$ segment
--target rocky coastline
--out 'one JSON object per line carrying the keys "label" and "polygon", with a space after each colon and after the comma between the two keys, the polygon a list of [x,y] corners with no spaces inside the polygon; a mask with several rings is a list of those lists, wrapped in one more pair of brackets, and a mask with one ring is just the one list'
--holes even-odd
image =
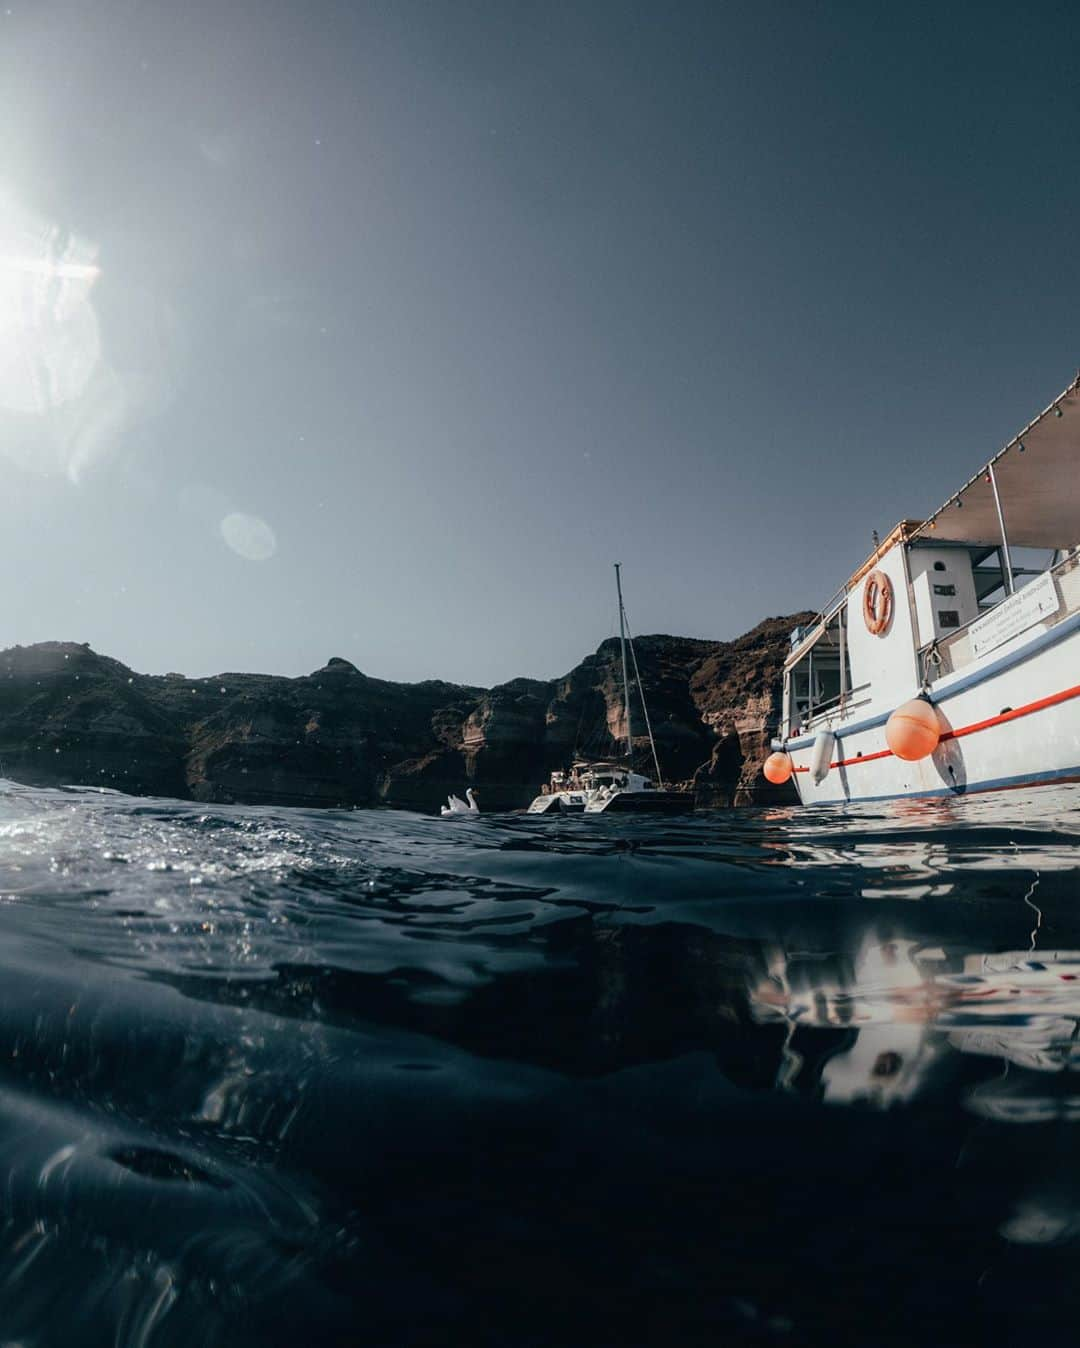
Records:
{"label": "rocky coastline", "polygon": [[[552,769],[565,766],[576,750],[601,758],[614,753],[623,730],[618,641],[609,639],[562,678],[548,681],[521,678],[487,689],[434,681],[404,684],[371,678],[340,657],[303,678],[235,673],[203,678],[140,674],[83,644],[50,642],[0,651],[0,776],[31,785],[87,785],[197,801],[318,807],[389,806],[432,811],[449,793],[474,785],[486,811],[525,806]],[[637,638],[635,647],[661,762],[667,779],[692,786],[696,805],[707,808],[791,800],[791,787],[770,787],[760,772],[779,713],[779,674],[791,629],[810,615],[769,618],[732,643],[659,635]]]}

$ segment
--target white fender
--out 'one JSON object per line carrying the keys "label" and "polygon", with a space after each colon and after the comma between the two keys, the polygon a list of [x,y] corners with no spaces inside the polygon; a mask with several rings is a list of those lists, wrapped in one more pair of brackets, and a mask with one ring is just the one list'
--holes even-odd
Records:
{"label": "white fender", "polygon": [[835,733],[823,729],[817,733],[810,765],[810,773],[815,784],[820,784],[828,774],[836,741]]}

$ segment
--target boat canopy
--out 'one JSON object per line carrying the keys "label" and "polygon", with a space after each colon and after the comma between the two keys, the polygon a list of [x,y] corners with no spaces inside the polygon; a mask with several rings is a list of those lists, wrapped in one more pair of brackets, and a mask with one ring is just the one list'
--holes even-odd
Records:
{"label": "boat canopy", "polygon": [[908,534],[908,538],[974,544],[998,544],[1001,534],[990,474],[994,474],[1009,543],[1014,546],[1053,549],[1080,543],[1080,374],[1071,385],[920,526]]}

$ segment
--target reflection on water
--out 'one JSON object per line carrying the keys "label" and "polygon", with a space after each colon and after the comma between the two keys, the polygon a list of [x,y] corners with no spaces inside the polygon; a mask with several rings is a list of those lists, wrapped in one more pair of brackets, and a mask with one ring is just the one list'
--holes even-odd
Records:
{"label": "reflection on water", "polygon": [[[845,1029],[850,1042],[823,1062],[812,1060],[823,1099],[882,1107],[914,1099],[940,1076],[951,1051],[993,1057],[1040,1073],[1069,1071],[1077,1057],[1076,1042],[1080,1017],[1080,951],[1034,951],[966,954],[904,940],[867,944],[850,964],[785,957],[785,951],[773,952],[767,977],[751,994],[757,1022],[781,1021],[789,1030],[783,1084],[789,1088],[805,1066],[793,1044],[797,1030]],[[1038,1118],[1045,1096],[1037,1078],[1015,1091],[1003,1118]],[[971,1097],[968,1106],[984,1110],[990,1107],[985,1091]]]}
{"label": "reflection on water", "polygon": [[407,814],[206,808],[88,791],[4,788],[0,801],[0,1317],[4,1342],[150,1343],[1011,1343],[1070,1330],[1078,1309],[1072,1267],[1080,1230],[1079,1098],[1073,1084],[1080,1005],[1080,915],[1076,900],[1077,796],[1069,790],[856,808],[723,814],[678,820],[485,818],[454,823]]}

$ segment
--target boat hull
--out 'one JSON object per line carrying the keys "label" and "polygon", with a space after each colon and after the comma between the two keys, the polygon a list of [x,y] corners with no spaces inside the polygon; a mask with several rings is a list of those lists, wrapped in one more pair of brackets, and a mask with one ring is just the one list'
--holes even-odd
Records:
{"label": "boat hull", "polygon": [[602,801],[590,801],[585,807],[585,814],[652,813],[672,814],[693,812],[693,797],[687,793],[658,791],[618,792]]}
{"label": "boat hull", "polygon": [[827,771],[820,781],[811,770],[817,734],[792,738],[783,743],[793,762],[795,784],[802,803],[844,802],[910,796],[943,796],[1080,779],[1080,614],[1057,627],[991,655],[981,664],[933,684],[928,692],[946,729],[934,754],[917,762],[902,761],[889,751],[885,737],[885,723],[892,708],[872,716],[852,716],[827,727],[837,737]]}
{"label": "boat hull", "polygon": [[542,814],[546,815],[568,813],[582,813],[585,808],[585,799],[583,793],[572,793],[559,792],[538,795],[530,804],[526,812],[530,814]]}

